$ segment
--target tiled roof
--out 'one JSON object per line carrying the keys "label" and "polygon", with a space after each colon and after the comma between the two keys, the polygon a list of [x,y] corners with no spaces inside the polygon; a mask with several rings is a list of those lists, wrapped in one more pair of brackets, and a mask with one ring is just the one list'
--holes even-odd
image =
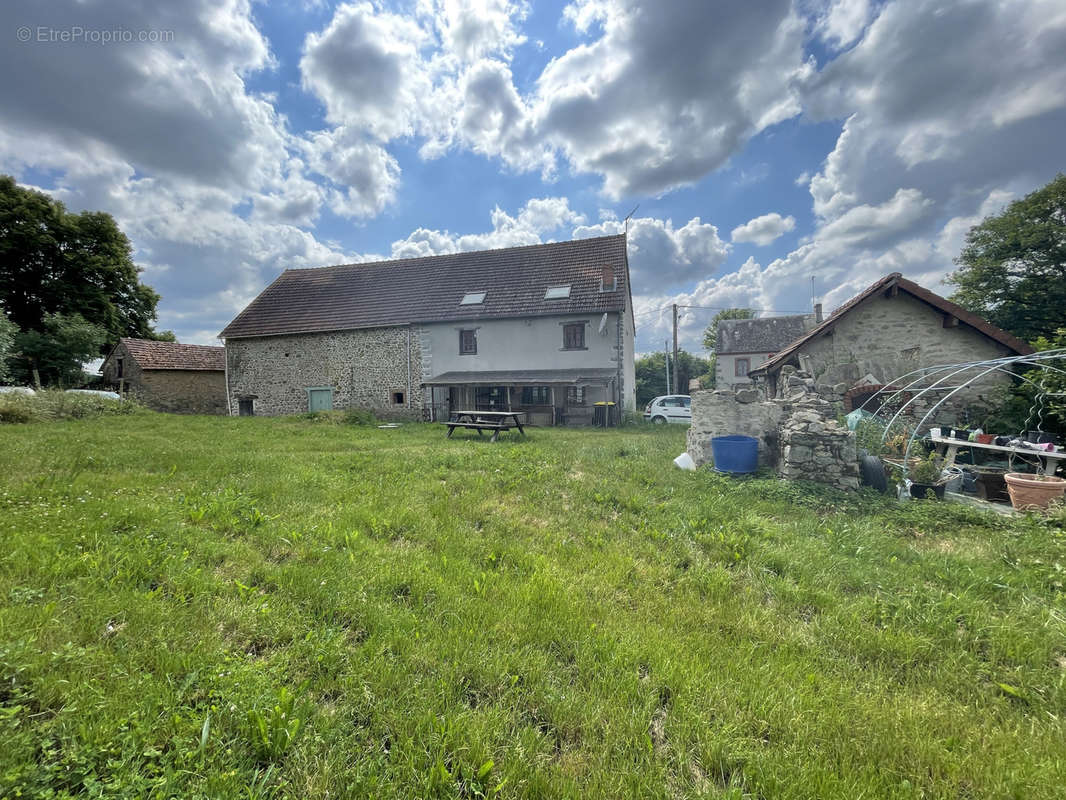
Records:
{"label": "tiled roof", "polygon": [[225,370],[225,352],[223,347],[185,344],[170,342],[129,338],[122,338],[120,341],[130,355],[143,370],[161,369],[184,370]]}
{"label": "tiled roof", "polygon": [[[320,268],[286,270],[226,327],[220,337],[232,338],[343,330],[422,322],[571,313],[598,313],[625,309],[628,295],[625,235],[620,235],[556,243]],[[547,288],[570,285],[569,298],[545,301]],[[614,290],[600,291],[604,268],[609,268],[615,279]],[[483,303],[460,305],[464,295],[486,292]]]}
{"label": "tiled roof", "polygon": [[806,324],[808,318],[804,315],[792,315],[743,320],[724,320],[718,323],[716,346],[716,352],[720,354],[745,353],[774,353],[785,347],[805,333],[807,329]]}
{"label": "tiled roof", "polygon": [[940,311],[975,329],[1018,354],[1029,354],[1035,351],[1028,344],[958,305],[903,277],[899,272],[889,274],[846,302],[832,313],[825,321],[794,342],[758,368],[751,371],[751,375],[772,373],[784,366],[790,358],[807,343],[831,331],[841,318],[881,292],[889,291],[894,287],[926,303]]}
{"label": "tiled roof", "polygon": [[532,385],[549,384],[576,384],[588,382],[601,383],[617,377],[617,370],[610,368],[587,368],[582,369],[530,370],[492,371],[455,371],[443,373],[423,382],[423,385],[457,385],[468,384],[501,385],[528,384]]}

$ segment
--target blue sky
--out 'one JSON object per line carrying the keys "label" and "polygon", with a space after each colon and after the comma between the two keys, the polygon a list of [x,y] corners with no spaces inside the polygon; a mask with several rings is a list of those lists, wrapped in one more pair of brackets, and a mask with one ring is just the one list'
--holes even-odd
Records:
{"label": "blue sky", "polygon": [[1053,178],[1063,167],[1061,143],[1066,129],[1066,7],[1058,0],[967,1],[769,0],[730,3],[701,0],[580,0],[532,3],[521,0],[413,0],[271,4],[229,0],[179,0],[151,9],[134,0],[4,3],[0,16],[11,40],[0,51],[5,74],[20,76],[0,87],[0,170],[61,199],[71,208],[112,212],[133,243],[144,280],[160,292],[159,327],[174,329],[181,341],[211,343],[225,324],[283,269],[514,245],[617,232],[634,206],[629,238],[640,351],[656,349],[669,333],[669,304],[710,307],[682,313],[681,344],[694,351],[715,308],[747,304],[770,313],[807,310],[813,293],[830,309],[888,272],[898,271],[939,292],[970,226]]}

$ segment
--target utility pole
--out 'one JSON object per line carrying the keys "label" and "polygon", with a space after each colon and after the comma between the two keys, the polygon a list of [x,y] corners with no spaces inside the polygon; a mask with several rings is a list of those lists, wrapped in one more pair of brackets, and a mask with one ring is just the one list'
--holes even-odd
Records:
{"label": "utility pole", "polygon": [[675,393],[681,393],[679,387],[678,343],[678,306],[675,302],[672,306],[673,318],[673,357],[674,361],[673,368],[673,384]]}
{"label": "utility pole", "polygon": [[670,395],[670,358],[669,343],[667,340],[664,344],[664,348],[666,367],[665,371],[666,373],[666,394]]}

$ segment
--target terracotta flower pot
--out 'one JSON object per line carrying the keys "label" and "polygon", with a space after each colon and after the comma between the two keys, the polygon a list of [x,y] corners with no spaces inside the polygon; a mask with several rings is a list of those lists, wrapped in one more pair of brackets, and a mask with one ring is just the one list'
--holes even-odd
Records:
{"label": "terracotta flower pot", "polygon": [[1046,509],[1052,501],[1062,497],[1066,489],[1066,479],[1050,476],[1026,474],[1022,473],[1008,473],[1004,476],[1013,507],[1017,509]]}
{"label": "terracotta flower pot", "polygon": [[996,438],[994,434],[978,434],[976,437],[976,442],[982,444],[991,444],[995,438]]}

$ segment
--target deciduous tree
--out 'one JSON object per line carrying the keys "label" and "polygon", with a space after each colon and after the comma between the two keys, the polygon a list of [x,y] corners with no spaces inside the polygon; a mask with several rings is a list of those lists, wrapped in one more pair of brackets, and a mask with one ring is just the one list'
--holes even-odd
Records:
{"label": "deciduous tree", "polygon": [[19,330],[44,332],[46,315],[77,315],[105,330],[108,338],[102,346],[111,345],[121,336],[154,338],[152,327],[159,295],[138,280],[140,271],[132,261],[132,245],[109,214],[98,212],[69,213],[63,204],[38,191],[19,186],[10,176],[0,176],[0,303]]}
{"label": "deciduous tree", "polygon": [[1044,187],[1011,204],[999,215],[989,217],[969,230],[964,247],[955,262],[960,267],[947,280],[958,288],[951,299],[1022,339],[1031,342],[1042,336],[1052,338],[1066,315],[1066,175],[1060,174]]}
{"label": "deciduous tree", "polygon": [[11,360],[17,375],[20,371],[29,377],[39,389],[42,385],[74,386],[82,382],[82,364],[97,356],[107,339],[107,331],[101,326],[88,322],[80,314],[46,314],[41,331],[29,330],[18,333],[15,338],[15,358]]}
{"label": "deciduous tree", "polygon": [[[642,410],[644,405],[656,396],[666,394],[666,353],[657,352],[636,359],[636,384],[635,391],[638,410]],[[670,387],[675,394],[689,394],[689,382],[691,378],[699,378],[709,371],[709,362],[680,349],[678,355],[679,387]]]}

